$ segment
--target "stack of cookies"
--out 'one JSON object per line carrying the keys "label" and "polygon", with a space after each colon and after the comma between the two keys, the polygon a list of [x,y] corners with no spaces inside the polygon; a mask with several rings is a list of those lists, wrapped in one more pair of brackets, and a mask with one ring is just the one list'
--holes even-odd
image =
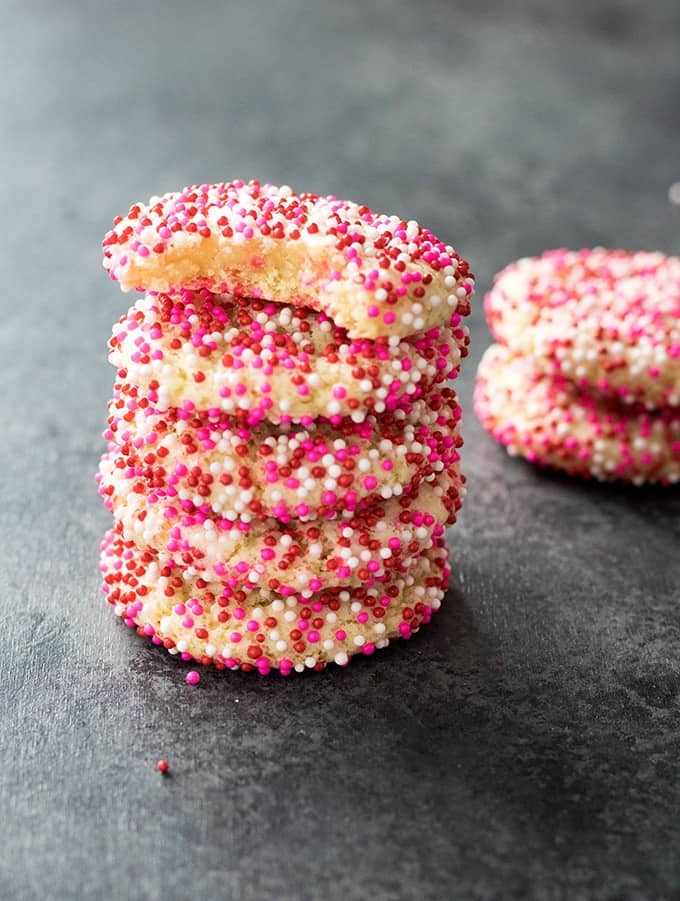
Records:
{"label": "stack of cookies", "polygon": [[680,481],[680,259],[656,253],[595,250],[559,250],[511,264],[496,277],[494,287],[484,300],[487,319],[498,344],[488,349],[479,367],[474,407],[485,428],[512,454],[577,475],[606,480],[618,479],[640,484],[648,482],[673,483]]}
{"label": "stack of cookies", "polygon": [[109,357],[118,370],[98,478],[99,490],[116,521],[101,546],[106,597],[122,620],[176,655],[222,668],[282,672],[346,663],[354,653],[370,654],[396,637],[410,637],[438,609],[450,578],[444,529],[454,522],[465,490],[459,466],[460,408],[448,381],[456,376],[469,339],[461,318],[469,312],[473,281],[466,262],[417,223],[371,212],[368,207],[255,182],[194,186],[132,207],[127,216],[116,220],[104,243],[104,266],[123,288],[145,292],[114,329]]}

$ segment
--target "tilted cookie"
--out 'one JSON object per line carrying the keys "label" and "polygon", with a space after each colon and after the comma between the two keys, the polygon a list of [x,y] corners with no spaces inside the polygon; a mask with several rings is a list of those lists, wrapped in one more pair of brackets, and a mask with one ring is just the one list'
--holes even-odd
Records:
{"label": "tilted cookie", "polygon": [[422,553],[407,573],[391,572],[384,582],[371,586],[313,592],[308,590],[285,594],[271,589],[235,590],[221,582],[190,575],[159,561],[156,555],[126,540],[116,530],[109,531],[102,542],[101,567],[105,597],[125,623],[182,658],[229,669],[255,670],[264,675],[275,669],[287,676],[292,670],[323,669],[330,661],[344,666],[355,653],[367,655],[387,646],[392,638],[410,638],[440,606],[449,582],[448,552],[442,538]]}
{"label": "tilted cookie", "polygon": [[586,387],[628,403],[643,402],[651,409],[680,405],[680,259],[659,253],[596,249],[578,251],[560,250],[547,252],[538,258],[525,258],[510,265],[497,276],[493,288],[485,300],[485,310],[494,337],[519,353],[533,356],[533,367],[569,377],[581,387]]}
{"label": "tilted cookie", "polygon": [[465,327],[438,326],[410,338],[349,339],[345,330],[334,326],[322,312],[252,299],[239,300],[202,293],[184,292],[177,296],[149,295],[138,301],[118,323],[109,342],[111,362],[125,373],[126,380],[143,388],[157,408],[180,407],[214,410],[241,417],[252,426],[263,420],[311,422],[314,418],[352,416],[358,421],[368,414],[406,408],[431,388],[455,376],[468,338]]}
{"label": "tilted cookie", "polygon": [[144,495],[134,490],[134,486],[117,466],[109,453],[101,459],[98,482],[100,493],[129,540],[159,552],[162,559],[224,581],[233,587],[269,586],[280,590],[321,589],[330,586],[371,585],[393,570],[406,572],[419,553],[433,543],[455,519],[464,493],[463,480],[457,466],[421,483],[416,493],[375,503],[369,508],[345,512],[333,520],[323,519],[305,523],[294,520],[287,526],[274,520],[254,521],[246,514],[235,520],[198,511],[191,515],[166,498]]}
{"label": "tilted cookie", "polygon": [[251,182],[234,181],[229,183],[196,185],[133,205],[126,216],[116,218],[103,243],[105,269],[126,289],[165,291],[207,288],[212,291],[299,305],[321,310],[354,338],[387,335],[405,336],[447,324],[452,311],[467,315],[474,281],[466,262],[449,246],[415,222],[373,212],[367,206],[308,193],[296,194],[289,188]]}
{"label": "tilted cookie", "polygon": [[172,409],[159,413],[133,384],[117,381],[109,408],[109,426],[104,436],[110,443],[113,464],[130,483],[132,490],[148,497],[152,503],[162,496],[191,516],[201,512],[238,520],[245,512],[255,520],[273,517],[283,523],[333,517],[341,511],[361,509],[377,500],[414,492],[422,480],[457,464],[462,440],[459,429],[460,411],[454,392],[447,388],[425,400],[415,401],[408,415],[399,410],[379,417],[371,415],[358,424],[345,417],[337,426],[320,419],[305,427],[298,425],[274,425],[265,421],[253,428],[239,425],[233,418]]}
{"label": "tilted cookie", "polygon": [[474,400],[475,410],[485,429],[514,455],[519,455],[532,462],[564,470],[569,474],[606,480],[618,479],[638,484],[646,482],[677,483],[680,479],[680,410],[676,408],[650,412],[640,405],[624,406],[579,389],[564,376],[551,376],[534,369],[533,362],[500,345],[493,345],[486,352],[479,367]]}

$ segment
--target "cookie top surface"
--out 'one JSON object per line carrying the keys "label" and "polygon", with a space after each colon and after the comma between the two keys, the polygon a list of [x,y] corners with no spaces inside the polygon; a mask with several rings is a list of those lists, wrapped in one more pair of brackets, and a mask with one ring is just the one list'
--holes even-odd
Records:
{"label": "cookie top surface", "polygon": [[649,411],[642,404],[624,405],[578,388],[565,376],[547,374],[535,369],[531,360],[502,345],[491,345],[480,362],[474,398],[475,411],[486,430],[513,454],[523,456],[531,462],[549,466],[583,477],[593,477],[602,481],[620,480],[640,484],[647,482],[676,483],[680,481],[680,409],[670,407],[660,411]]}
{"label": "cookie top surface", "polygon": [[327,196],[293,192],[290,188],[237,180],[229,183],[196,185],[133,205],[125,217],[117,217],[103,242],[105,268],[124,290],[171,291],[200,288],[306,306],[322,310],[353,337],[375,337],[388,334],[409,335],[446,322],[453,310],[467,315],[474,282],[467,263],[452,248],[413,221],[373,212],[369,207]]}
{"label": "cookie top surface", "polygon": [[485,309],[491,330],[497,339],[517,351],[534,356],[536,367],[566,375],[582,387],[590,386],[599,392],[632,403],[640,400],[651,408],[680,405],[680,259],[653,252],[633,252],[599,249],[550,251],[537,258],[526,258],[511,264],[496,276],[494,287],[485,299]]}
{"label": "cookie top surface", "polygon": [[403,409],[438,385],[455,376],[469,337],[457,314],[449,314],[449,324],[406,338],[353,339],[322,312],[256,299],[241,299],[204,292],[183,291],[176,295],[163,294],[142,296],[114,328],[109,344],[111,362],[126,373],[126,379],[144,389],[158,408],[191,406],[201,410],[216,410],[242,419],[252,426],[264,419],[275,422],[309,422],[319,416],[363,418],[367,415]]}

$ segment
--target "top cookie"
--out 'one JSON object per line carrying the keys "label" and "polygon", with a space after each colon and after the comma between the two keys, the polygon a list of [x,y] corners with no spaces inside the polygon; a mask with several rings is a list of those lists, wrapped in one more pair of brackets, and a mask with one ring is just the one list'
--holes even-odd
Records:
{"label": "top cookie", "polygon": [[353,337],[372,338],[386,334],[409,335],[448,322],[453,311],[467,315],[474,281],[466,261],[417,222],[377,213],[355,203],[307,193],[296,195],[289,187],[238,181],[213,185],[196,185],[151,199],[148,204],[133,204],[126,217],[117,217],[103,242],[105,268],[124,290],[169,291],[206,288],[211,291],[296,304],[322,310]]}
{"label": "top cookie", "polygon": [[497,339],[517,352],[534,356],[534,365],[545,371],[564,374],[582,388],[588,387],[630,403],[640,400],[650,408],[680,405],[680,259],[653,252],[632,252],[599,249],[574,251],[556,250],[512,263],[496,276],[494,288],[485,298],[485,309],[491,330]]}

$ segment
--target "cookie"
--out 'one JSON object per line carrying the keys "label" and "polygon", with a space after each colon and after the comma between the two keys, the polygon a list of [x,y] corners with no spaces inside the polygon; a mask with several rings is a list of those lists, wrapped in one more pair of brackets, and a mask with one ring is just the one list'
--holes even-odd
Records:
{"label": "cookie", "polygon": [[209,581],[163,563],[151,552],[125,540],[113,529],[103,539],[100,566],[106,598],[122,621],[184,660],[194,659],[221,669],[256,670],[265,675],[274,669],[287,676],[292,670],[321,669],[331,662],[344,666],[354,654],[369,655],[388,645],[393,638],[408,638],[416,633],[440,606],[449,582],[448,552],[441,537],[420,555],[407,574],[392,572],[384,582],[372,586],[312,592],[308,590],[285,594],[270,589],[234,590],[220,581]]}
{"label": "cookie", "polygon": [[116,519],[120,521],[125,538],[160,552],[162,559],[212,578],[216,576],[233,587],[266,586],[288,591],[310,588],[315,591],[330,586],[373,585],[391,571],[406,572],[420,552],[430,546],[455,519],[463,497],[463,480],[457,467],[439,474],[437,478],[422,482],[415,493],[376,502],[366,509],[345,512],[334,520],[322,519],[306,523],[295,520],[286,525],[271,519],[259,523],[244,513],[237,519],[215,516],[202,510],[190,515],[166,498],[136,491],[134,485],[115,464],[110,452],[101,459],[99,474],[99,491]]}
{"label": "cookie", "polygon": [[305,306],[322,311],[353,338],[373,338],[392,335],[405,336],[448,324],[451,312],[467,315],[474,281],[467,263],[453,250],[415,222],[372,212],[367,206],[307,193],[296,195],[289,188],[251,182],[234,181],[226,184],[196,185],[133,205],[125,217],[117,217],[103,244],[105,269],[123,288],[161,292],[206,288],[211,291]]}
{"label": "cookie", "polygon": [[143,388],[157,408],[179,407],[213,410],[242,417],[249,426],[261,421],[310,423],[317,416],[363,418],[370,413],[407,409],[413,401],[457,374],[461,351],[468,339],[467,329],[459,326],[434,327],[426,333],[401,340],[396,336],[373,341],[349,339],[345,330],[335,327],[322,312],[252,299],[236,300],[204,293],[184,292],[177,296],[160,295],[141,298],[120,321],[110,340],[110,361],[125,373],[125,379]]}
{"label": "cookie", "polygon": [[532,356],[534,368],[570,378],[581,388],[588,388],[627,403],[642,402],[651,409],[680,405],[680,259],[659,253],[596,249],[576,251],[559,250],[513,263],[500,273],[485,300],[485,310],[494,337],[519,353]]}
{"label": "cookie", "polygon": [[460,411],[454,392],[447,388],[427,400],[416,400],[408,416],[399,410],[379,417],[369,415],[360,424],[347,417],[335,426],[327,420],[314,420],[309,426],[263,423],[253,428],[238,425],[231,417],[173,409],[160,413],[129,383],[117,382],[109,409],[109,426],[104,436],[110,443],[113,464],[129,482],[131,489],[155,500],[162,496],[191,517],[202,511],[237,520],[244,512],[257,521],[273,517],[285,524],[294,519],[306,521],[364,508],[377,500],[414,492],[423,480],[457,464],[462,440],[459,429]]}
{"label": "cookie", "polygon": [[494,345],[486,351],[479,368],[474,400],[474,408],[485,429],[513,455],[519,455],[532,462],[564,470],[569,474],[609,481],[617,479],[638,484],[646,482],[677,483],[680,479],[680,409],[674,408],[651,412],[639,404],[631,406],[609,401],[596,394],[580,389],[566,377],[549,375],[534,369],[533,362],[500,345]]}

